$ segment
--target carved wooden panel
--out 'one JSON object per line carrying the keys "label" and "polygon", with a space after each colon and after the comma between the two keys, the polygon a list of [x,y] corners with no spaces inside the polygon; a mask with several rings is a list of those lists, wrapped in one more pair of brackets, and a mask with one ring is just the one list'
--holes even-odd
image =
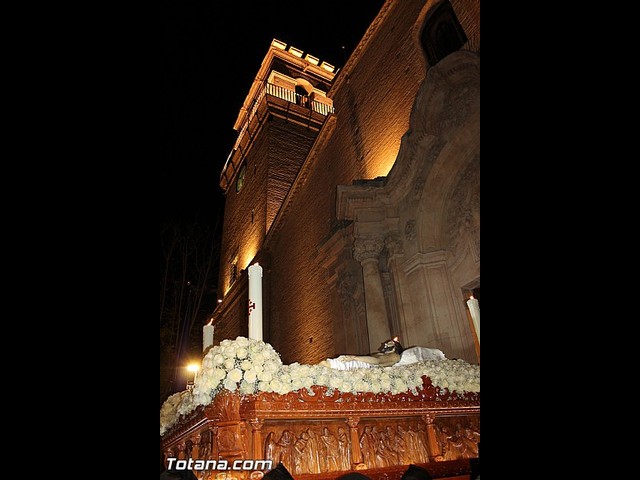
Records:
{"label": "carved wooden panel", "polygon": [[204,459],[202,460],[212,459],[213,433],[210,429],[203,431],[200,437],[200,442],[198,448],[198,459]]}
{"label": "carved wooden panel", "polygon": [[[283,463],[298,480],[334,480],[339,472],[366,469],[367,475],[378,480],[398,480],[409,464],[426,465],[441,478],[470,473],[469,459],[477,456],[479,440],[479,393],[457,394],[435,387],[428,378],[423,377],[423,385],[416,393],[408,392],[400,394],[342,393],[318,386],[284,395],[263,392],[259,394],[245,396],[223,393],[216,397],[211,404],[182,420],[163,439],[164,450],[172,457],[183,459],[188,455],[198,459],[227,460],[230,464],[235,460],[257,459]],[[196,473],[198,480],[223,480],[218,476],[227,476],[231,473],[235,478],[245,480],[248,472],[225,472],[212,470]]]}
{"label": "carved wooden panel", "polygon": [[435,419],[434,424],[436,435],[442,453],[439,459],[443,461],[473,458],[478,457],[478,446],[480,439],[480,426],[479,415],[472,416],[463,416],[441,417]]}
{"label": "carved wooden panel", "polygon": [[187,440],[185,443],[185,458],[193,458],[193,452],[194,444],[192,440]]}
{"label": "carved wooden panel", "polygon": [[425,463],[429,461],[429,456],[425,425],[419,417],[409,418],[363,419],[359,425],[359,436],[363,462],[368,468],[379,468],[397,465],[408,465],[412,463]]}
{"label": "carved wooden panel", "polygon": [[240,421],[240,397],[236,394],[234,394],[226,390],[223,390],[217,394],[212,403],[208,406],[206,410],[208,418],[217,420],[221,422],[236,421]]}
{"label": "carved wooden panel", "polygon": [[351,469],[349,430],[345,421],[298,421],[291,422],[265,423],[263,428],[264,448],[264,459],[271,460],[275,466],[280,461],[293,475],[314,473],[343,471]]}
{"label": "carved wooden panel", "polygon": [[229,422],[229,424],[218,426],[216,437],[217,452],[219,457],[226,459],[230,462],[233,460],[246,458],[248,451],[248,443],[246,422]]}

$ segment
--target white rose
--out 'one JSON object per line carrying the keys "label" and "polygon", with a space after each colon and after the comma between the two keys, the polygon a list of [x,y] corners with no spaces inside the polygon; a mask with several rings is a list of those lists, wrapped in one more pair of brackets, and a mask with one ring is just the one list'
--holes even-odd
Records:
{"label": "white rose", "polygon": [[395,393],[402,393],[407,391],[408,390],[408,386],[407,385],[403,380],[399,379],[395,379],[393,383],[393,388],[395,391]]}
{"label": "white rose", "polygon": [[287,384],[280,382],[279,383],[279,388],[275,389],[276,392],[282,395],[286,394],[292,391],[290,385],[291,384]]}
{"label": "white rose", "polygon": [[258,391],[260,391],[271,392],[272,390],[270,386],[270,382],[266,381],[260,381],[258,384]]}
{"label": "white rose", "polygon": [[235,382],[239,382],[242,379],[243,375],[241,370],[236,368],[232,370],[227,374],[227,378],[230,379]]}
{"label": "white rose", "polygon": [[205,405],[209,403],[210,399],[209,395],[206,393],[202,392],[196,395],[194,400],[196,405]]}
{"label": "white rose", "polygon": [[273,380],[273,375],[272,373],[267,371],[263,371],[263,372],[258,373],[258,379],[265,382],[269,382]]}
{"label": "white rose", "polygon": [[210,378],[208,383],[207,384],[207,385],[210,390],[210,391],[215,389],[219,386],[222,379],[212,378]]}
{"label": "white rose", "polygon": [[250,342],[248,341],[250,340],[245,337],[240,336],[236,338],[236,344],[240,347],[248,347]]}
{"label": "white rose", "polygon": [[230,370],[234,368],[235,364],[235,360],[231,358],[229,358],[224,361],[224,366],[226,370]]}
{"label": "white rose", "polygon": [[299,379],[293,379],[291,383],[291,389],[294,391],[303,388],[303,385],[301,380]]}
{"label": "white rose", "polygon": [[213,364],[217,366],[220,365],[224,364],[224,362],[225,360],[223,355],[219,353],[218,353],[214,355],[213,360]]}
{"label": "white rose", "polygon": [[246,371],[252,369],[252,362],[248,360],[243,360],[240,364],[241,369]]}
{"label": "white rose", "polygon": [[273,380],[269,382],[269,387],[270,391],[279,392],[282,388],[282,384],[277,379],[273,379]]}
{"label": "white rose", "polygon": [[231,344],[231,340],[227,339],[224,339],[220,344],[221,347],[225,347]]}
{"label": "white rose", "polygon": [[226,371],[220,368],[214,368],[212,372],[211,373],[211,377],[218,383],[223,380],[226,376]]}
{"label": "white rose", "polygon": [[257,375],[255,371],[251,369],[244,371],[244,380],[249,383],[252,384],[256,381],[257,377]]}
{"label": "white rose", "polygon": [[223,382],[223,387],[228,390],[231,391],[235,391],[237,388],[237,383],[232,380],[228,378],[226,378]]}
{"label": "white rose", "polygon": [[314,381],[313,377],[309,376],[302,378],[300,381],[303,387],[310,388],[313,384],[314,386]]}
{"label": "white rose", "polygon": [[253,383],[249,383],[243,380],[240,386],[240,391],[241,393],[246,395],[254,393],[254,385]]}
{"label": "white rose", "polygon": [[364,392],[368,391],[369,385],[364,380],[360,379],[359,381],[358,379],[354,385],[354,390],[358,392]]}
{"label": "white rose", "polygon": [[340,389],[338,388],[342,385],[342,381],[341,378],[337,376],[332,376],[329,381],[329,385],[330,387]]}
{"label": "white rose", "polygon": [[244,347],[239,347],[236,351],[236,355],[238,359],[244,359],[248,357],[248,350]]}
{"label": "white rose", "polygon": [[228,345],[230,346],[225,347],[223,353],[226,358],[231,358],[231,359],[235,358],[236,354],[236,346],[232,345]]}
{"label": "white rose", "polygon": [[386,392],[390,391],[391,389],[391,381],[389,380],[381,380],[380,383],[381,391]]}
{"label": "white rose", "polygon": [[262,352],[258,352],[254,354],[252,354],[252,362],[255,364],[260,364],[264,363],[265,359],[265,357],[263,353]]}
{"label": "white rose", "polygon": [[261,364],[253,364],[253,369],[257,372],[255,373],[260,373],[264,371],[264,366]]}
{"label": "white rose", "polygon": [[270,373],[274,373],[279,369],[279,365],[277,365],[274,361],[269,361],[265,363],[264,367],[265,371],[272,372]]}
{"label": "white rose", "polygon": [[343,381],[339,388],[342,392],[349,392],[353,391],[353,387],[351,383],[347,381]]}

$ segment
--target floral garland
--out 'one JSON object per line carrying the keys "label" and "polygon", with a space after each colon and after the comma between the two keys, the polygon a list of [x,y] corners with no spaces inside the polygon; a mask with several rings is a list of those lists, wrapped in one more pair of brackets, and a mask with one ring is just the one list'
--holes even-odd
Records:
{"label": "floral garland", "polygon": [[160,436],[177,422],[178,418],[191,412],[201,405],[206,405],[223,389],[247,395],[259,392],[271,392],[285,394],[302,389],[310,389],[314,384],[343,392],[364,392],[397,394],[409,391],[417,394],[417,389],[423,384],[422,375],[430,378],[433,385],[451,391],[476,393],[480,391],[480,367],[461,360],[429,360],[403,366],[366,368],[347,370],[339,370],[319,365],[293,364],[283,365],[279,355],[269,343],[239,336],[234,340],[225,340],[209,349],[202,362],[202,368],[195,380],[193,389],[179,392],[168,397],[160,410]]}

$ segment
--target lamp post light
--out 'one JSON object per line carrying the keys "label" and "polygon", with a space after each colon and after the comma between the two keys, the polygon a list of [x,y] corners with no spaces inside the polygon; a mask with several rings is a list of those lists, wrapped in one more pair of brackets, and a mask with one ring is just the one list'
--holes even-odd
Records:
{"label": "lamp post light", "polygon": [[187,390],[191,390],[194,386],[195,380],[200,367],[196,364],[190,364],[186,367],[189,372],[193,372],[193,381],[187,383]]}

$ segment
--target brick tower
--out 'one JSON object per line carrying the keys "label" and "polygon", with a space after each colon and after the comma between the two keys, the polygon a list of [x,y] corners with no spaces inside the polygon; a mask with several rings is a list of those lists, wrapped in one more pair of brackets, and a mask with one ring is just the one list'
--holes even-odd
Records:
{"label": "brick tower", "polygon": [[[333,66],[301,50],[274,39],[270,46],[234,124],[238,137],[221,172],[220,185],[226,195],[220,261],[219,304],[213,315],[216,328],[215,341],[248,334],[248,295],[247,266],[259,261],[268,276],[269,256],[263,249],[263,243],[292,185],[320,130],[333,111],[333,101],[326,96],[335,75]],[[264,323],[268,325],[268,281],[263,292],[264,309]],[[269,341],[268,328],[264,328],[265,341]]]}

